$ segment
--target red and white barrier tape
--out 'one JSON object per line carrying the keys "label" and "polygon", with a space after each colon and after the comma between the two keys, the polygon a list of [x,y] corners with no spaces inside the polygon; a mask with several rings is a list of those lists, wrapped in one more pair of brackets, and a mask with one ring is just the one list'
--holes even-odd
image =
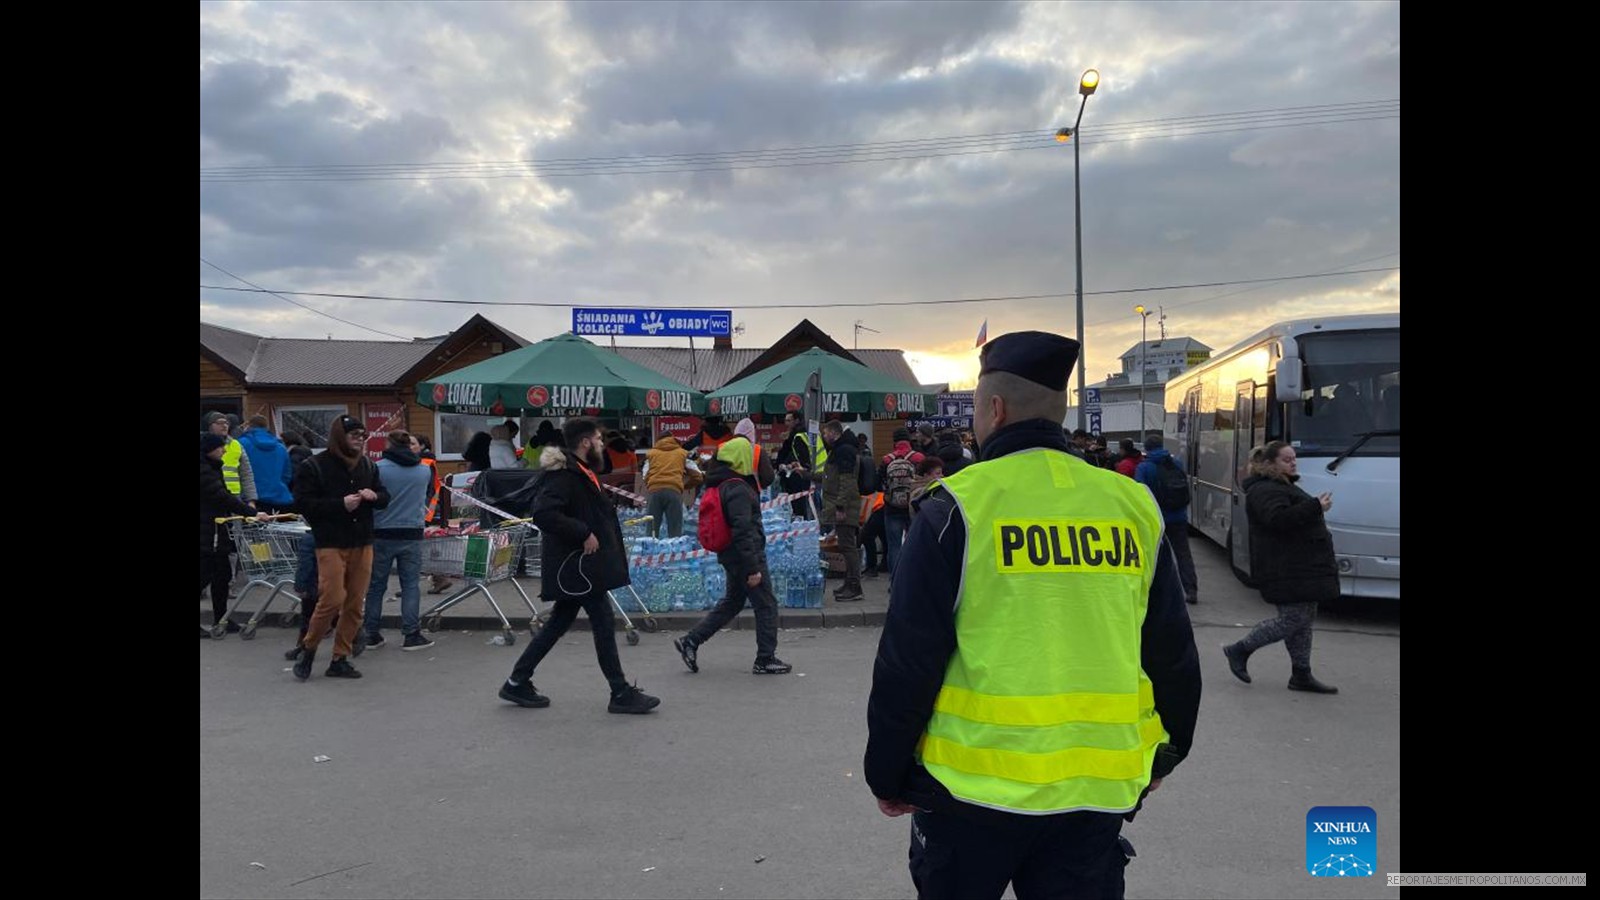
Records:
{"label": "red and white barrier tape", "polygon": [[[479,507],[497,515],[504,519],[515,519],[520,518],[479,500],[464,492],[449,486],[445,485],[445,489],[449,491],[454,497],[464,501],[470,505]],[[530,522],[528,527],[533,527]]]}
{"label": "red and white barrier tape", "polygon": [[[631,561],[632,564],[643,566],[659,566],[713,555],[712,551],[699,549],[692,551],[682,551],[665,554],[647,554],[634,556]],[[807,534],[816,534],[818,530],[814,522],[807,527],[767,535],[766,542],[770,543]]]}
{"label": "red and white barrier tape", "polygon": [[620,495],[632,501],[632,504],[641,508],[646,506],[648,502],[647,498],[622,489],[609,484],[603,484],[602,487],[612,492]]}
{"label": "red and white barrier tape", "polygon": [[[761,504],[761,510],[772,509],[809,495],[809,491],[786,494],[775,497],[771,500]],[[603,486],[607,490],[633,501],[633,505],[644,507],[648,505],[648,498],[608,484]]]}

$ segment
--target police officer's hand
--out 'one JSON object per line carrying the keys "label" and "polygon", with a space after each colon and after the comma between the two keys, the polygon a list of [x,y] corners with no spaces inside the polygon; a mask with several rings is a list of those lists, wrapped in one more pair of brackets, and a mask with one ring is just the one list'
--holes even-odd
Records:
{"label": "police officer's hand", "polygon": [[591,555],[597,552],[599,544],[596,536],[592,532],[585,540],[583,544],[583,551],[585,555]]}
{"label": "police officer's hand", "polygon": [[916,807],[902,801],[877,798],[877,803],[881,812],[887,817],[896,817],[916,812]]}
{"label": "police officer's hand", "polygon": [[762,575],[758,571],[748,576],[746,580],[747,587],[754,588],[760,585],[762,580]]}

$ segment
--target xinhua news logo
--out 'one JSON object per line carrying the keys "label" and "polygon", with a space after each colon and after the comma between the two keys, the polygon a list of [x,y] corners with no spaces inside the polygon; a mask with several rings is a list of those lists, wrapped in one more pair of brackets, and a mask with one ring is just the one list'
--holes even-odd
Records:
{"label": "xinhua news logo", "polygon": [[1306,819],[1306,865],[1310,874],[1317,877],[1369,877],[1373,875],[1377,862],[1376,814],[1369,806],[1319,806],[1309,810]]}

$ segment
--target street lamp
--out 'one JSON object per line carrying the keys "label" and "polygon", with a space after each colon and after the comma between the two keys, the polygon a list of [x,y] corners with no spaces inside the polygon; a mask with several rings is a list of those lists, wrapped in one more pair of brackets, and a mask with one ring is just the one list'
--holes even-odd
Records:
{"label": "street lamp", "polygon": [[1146,438],[1146,425],[1145,384],[1147,372],[1146,367],[1146,347],[1147,321],[1152,312],[1142,305],[1134,307],[1135,312],[1141,316],[1141,326],[1139,406],[1140,410],[1140,442],[1142,446]]}
{"label": "street lamp", "polygon": [[1080,137],[1078,141],[1072,141],[1074,150],[1075,226],[1076,264],[1076,306],[1077,328],[1076,337],[1079,344],[1078,367],[1078,429],[1086,430],[1086,410],[1084,402],[1086,351],[1084,344],[1084,323],[1081,224],[1081,201],[1078,146],[1081,142],[1079,128],[1087,98],[1095,92],[1099,81],[1098,70],[1090,68],[1080,77],[1079,92],[1082,98],[1074,127],[1058,129],[1055,140],[1065,143],[1075,136]]}

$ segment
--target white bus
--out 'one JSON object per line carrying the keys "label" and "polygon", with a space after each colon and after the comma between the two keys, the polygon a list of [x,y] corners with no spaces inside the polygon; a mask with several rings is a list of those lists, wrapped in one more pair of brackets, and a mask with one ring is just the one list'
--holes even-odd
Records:
{"label": "white bus", "polygon": [[1235,573],[1250,581],[1249,533],[1242,488],[1251,447],[1282,439],[1296,449],[1301,488],[1313,496],[1329,490],[1335,499],[1327,517],[1337,558],[1342,595],[1399,600],[1400,553],[1399,314],[1299,319],[1276,324],[1165,384],[1165,443],[1191,476],[1190,525],[1228,550]]}

